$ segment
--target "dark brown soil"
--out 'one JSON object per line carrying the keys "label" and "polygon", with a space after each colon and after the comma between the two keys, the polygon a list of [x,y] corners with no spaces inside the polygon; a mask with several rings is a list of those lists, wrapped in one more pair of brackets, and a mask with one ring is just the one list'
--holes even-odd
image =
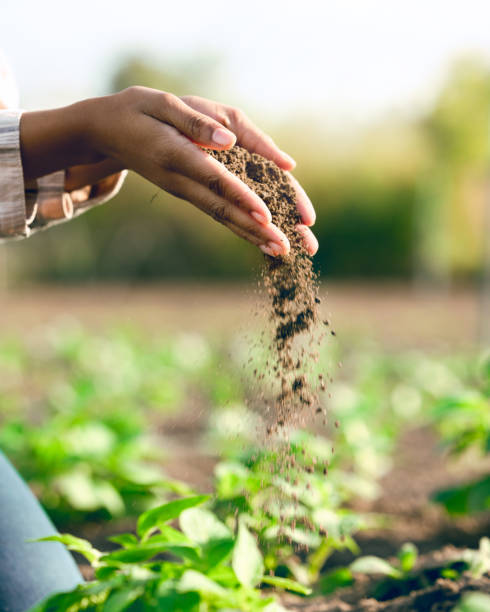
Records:
{"label": "dark brown soil", "polygon": [[[490,594],[490,575],[487,574],[480,578],[475,578],[465,572],[458,580],[451,580],[439,577],[433,584],[420,588],[416,588],[408,594],[401,595],[382,601],[375,599],[372,595],[380,581],[379,577],[358,576],[354,586],[340,590],[330,597],[321,597],[306,599],[285,595],[282,600],[286,608],[299,612],[444,612],[452,610],[464,594],[474,591]],[[430,572],[435,568],[440,567],[460,557],[462,551],[450,546],[420,557],[414,575],[419,576],[423,574],[430,576]]]}
{"label": "dark brown soil", "polygon": [[[320,411],[317,387],[325,388],[322,380],[313,385],[308,375],[311,361],[317,360],[313,339],[313,331],[317,332],[319,298],[318,280],[314,272],[311,258],[308,254],[301,238],[295,228],[301,221],[296,206],[296,193],[289,180],[288,175],[273,163],[236,145],[231,151],[212,152],[213,156],[225,165],[261,197],[271,212],[273,223],[285,233],[291,244],[290,255],[283,257],[273,257],[265,255],[265,265],[262,276],[263,284],[270,303],[270,319],[272,331],[270,340],[263,339],[270,356],[264,370],[259,370],[257,377],[262,386],[274,390],[272,398],[269,392],[265,397],[264,413],[268,422],[268,433],[274,433],[286,426],[303,425],[316,410]],[[317,333],[315,342],[320,339]]]}
{"label": "dark brown soil", "polygon": [[[363,555],[375,555],[386,559],[393,558],[403,543],[409,541],[416,545],[421,554],[418,567],[422,569],[455,557],[459,549],[478,548],[479,540],[490,533],[490,516],[483,514],[473,516],[450,518],[440,506],[430,503],[430,495],[438,489],[453,485],[455,480],[468,481],[488,469],[488,462],[473,466],[463,462],[456,463],[452,468],[438,446],[436,436],[430,429],[422,428],[406,432],[400,442],[393,470],[380,482],[383,493],[378,499],[370,503],[357,502],[354,506],[357,510],[378,513],[387,519],[386,527],[361,531],[355,536]],[[465,575],[457,581],[440,579],[434,584],[414,591],[407,595],[381,602],[370,597],[376,586],[376,579],[360,575],[355,586],[339,591],[332,595],[306,600],[289,596],[283,601],[288,609],[304,612],[441,612],[452,609],[464,593],[476,590],[490,594],[490,577],[487,575],[477,580]],[[326,565],[326,571],[349,564],[354,558],[350,552],[341,552],[333,554]]]}

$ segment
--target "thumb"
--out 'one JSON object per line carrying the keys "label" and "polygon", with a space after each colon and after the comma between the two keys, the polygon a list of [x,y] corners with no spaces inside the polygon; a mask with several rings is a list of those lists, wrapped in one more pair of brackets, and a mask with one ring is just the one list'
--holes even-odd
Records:
{"label": "thumb", "polygon": [[236,135],[217,121],[205,114],[196,111],[175,95],[161,92],[158,92],[152,105],[151,115],[160,120],[173,126],[192,141],[197,144],[207,148],[218,149],[229,149],[236,143]]}

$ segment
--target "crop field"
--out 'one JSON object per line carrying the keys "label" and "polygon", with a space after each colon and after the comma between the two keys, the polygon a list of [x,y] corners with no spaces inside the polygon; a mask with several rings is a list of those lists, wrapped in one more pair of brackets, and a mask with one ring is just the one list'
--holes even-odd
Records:
{"label": "crop field", "polygon": [[310,611],[447,610],[476,612],[490,610],[490,354],[476,342],[479,327],[478,294],[462,289],[455,293],[413,291],[403,286],[332,285],[321,297],[337,333],[321,345],[319,365],[332,375],[323,399],[328,422],[291,432],[286,463],[273,445],[263,442],[261,414],[254,406],[257,382],[250,371],[249,354],[262,325],[261,308],[253,289],[208,287],[33,288],[1,295],[3,325],[0,337],[0,446],[36,494],[62,534],[59,538],[73,552],[87,582],[72,592],[57,595],[36,607],[37,611],[141,611],[295,610]]}

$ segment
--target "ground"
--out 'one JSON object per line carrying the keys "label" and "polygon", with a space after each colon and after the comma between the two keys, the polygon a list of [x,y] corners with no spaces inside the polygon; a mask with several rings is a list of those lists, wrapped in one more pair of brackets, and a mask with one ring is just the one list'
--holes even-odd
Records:
{"label": "ground", "polygon": [[[253,288],[235,287],[205,286],[144,286],[28,288],[0,293],[3,328],[11,333],[28,336],[40,327],[65,317],[74,317],[89,329],[102,329],[120,324],[161,332],[179,329],[189,331],[210,331],[221,336],[248,324],[252,305],[258,301]],[[427,566],[454,553],[454,548],[477,547],[480,538],[490,532],[490,517],[449,520],[441,509],[428,503],[428,496],[436,489],[480,472],[485,466],[460,465],[450,469],[430,429],[415,429],[406,433],[397,452],[395,466],[382,482],[383,496],[371,504],[359,504],[356,508],[389,515],[391,523],[387,528],[362,532],[357,539],[364,554],[372,554],[387,558],[395,554],[403,542],[410,541],[416,544],[421,554],[420,565]],[[388,349],[460,350],[475,346],[480,322],[478,293],[466,287],[452,292],[430,291],[403,285],[332,285],[322,292],[326,313],[330,313],[339,341],[355,336],[366,337]],[[409,596],[382,603],[367,598],[373,581],[366,578],[340,596],[309,600],[286,596],[284,601],[290,609],[306,612],[330,612],[424,610],[449,610],[465,590],[490,591],[489,577],[477,581],[465,579],[457,583],[445,580]],[[218,459],[200,446],[199,441],[204,425],[204,415],[189,407],[189,411],[167,419],[162,430],[167,446],[166,472],[195,486],[198,490],[210,491],[213,468]],[[106,532],[102,526],[87,524],[78,533],[104,548]],[[328,561],[329,568],[349,562],[350,555],[338,553]],[[123,521],[119,526],[122,531],[131,526]]]}

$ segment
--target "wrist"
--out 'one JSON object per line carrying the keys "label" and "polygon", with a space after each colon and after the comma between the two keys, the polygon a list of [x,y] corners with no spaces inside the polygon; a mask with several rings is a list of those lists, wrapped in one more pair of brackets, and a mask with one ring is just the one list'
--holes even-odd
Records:
{"label": "wrist", "polygon": [[67,146],[67,154],[70,160],[75,157],[75,161],[68,163],[65,167],[70,166],[96,163],[102,160],[104,157],[99,145],[97,125],[96,118],[97,118],[98,98],[92,98],[78,102],[59,110],[64,112],[62,120],[67,130],[68,139]]}
{"label": "wrist", "polygon": [[90,108],[89,101],[85,101],[68,106],[49,110],[27,112],[23,113],[20,123],[20,142],[24,176],[26,180],[34,179],[68,167],[97,161],[101,158],[92,147]]}

